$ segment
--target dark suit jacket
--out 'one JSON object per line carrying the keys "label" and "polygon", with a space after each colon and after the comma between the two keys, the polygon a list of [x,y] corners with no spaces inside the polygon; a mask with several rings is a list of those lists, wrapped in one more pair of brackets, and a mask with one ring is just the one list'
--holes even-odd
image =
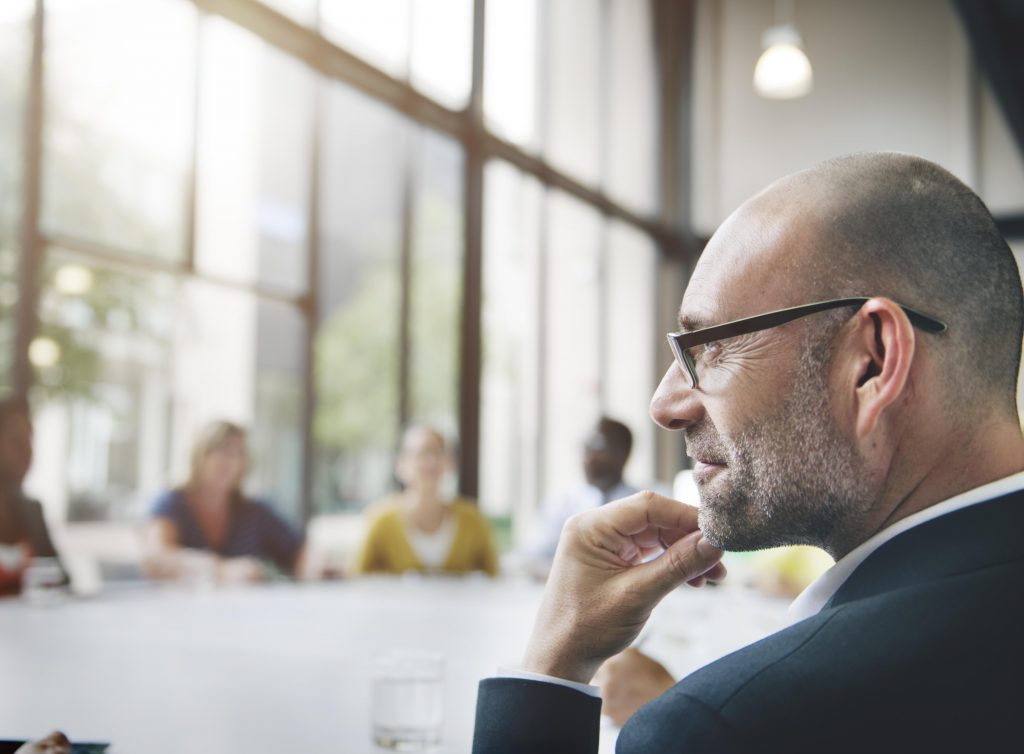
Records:
{"label": "dark suit jacket", "polygon": [[[1024,751],[1024,492],[1019,492],[944,515],[902,533],[875,551],[857,568],[820,613],[704,667],[637,712],[620,733],[617,751],[626,754],[756,751]],[[474,747],[476,753],[547,752],[590,754],[596,750],[600,701],[572,689],[537,682],[495,678],[482,681],[479,692]]]}

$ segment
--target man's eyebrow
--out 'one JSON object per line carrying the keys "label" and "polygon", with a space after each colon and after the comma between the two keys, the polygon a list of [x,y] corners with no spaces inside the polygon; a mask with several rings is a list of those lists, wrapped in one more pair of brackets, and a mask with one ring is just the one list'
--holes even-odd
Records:
{"label": "man's eyebrow", "polygon": [[706,318],[693,314],[685,314],[680,312],[678,318],[678,323],[681,331],[692,331],[706,328],[711,325]]}

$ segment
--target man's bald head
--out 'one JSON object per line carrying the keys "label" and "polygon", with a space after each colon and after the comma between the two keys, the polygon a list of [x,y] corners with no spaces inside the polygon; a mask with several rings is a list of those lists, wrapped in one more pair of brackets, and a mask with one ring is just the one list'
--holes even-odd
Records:
{"label": "man's bald head", "polygon": [[935,354],[958,399],[958,410],[972,404],[1016,415],[1016,389],[1024,322],[1024,303],[1017,266],[989,211],[975,193],[949,172],[928,160],[898,153],[870,153],[841,157],[779,181],[753,200],[752,207],[761,214],[776,206],[803,234],[802,243],[793,245],[789,251],[797,256],[792,284],[802,289],[806,301],[860,295],[883,295],[943,320],[950,326]]}

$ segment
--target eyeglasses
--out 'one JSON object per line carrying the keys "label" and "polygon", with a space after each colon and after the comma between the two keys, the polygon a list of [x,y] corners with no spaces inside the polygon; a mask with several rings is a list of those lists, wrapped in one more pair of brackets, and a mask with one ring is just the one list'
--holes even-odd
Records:
{"label": "eyeglasses", "polygon": [[[828,310],[849,306],[862,306],[870,297],[852,297],[823,301],[784,309],[753,316],[689,332],[677,332],[667,334],[668,343],[681,370],[688,378],[692,390],[699,385],[696,359],[691,349],[721,340],[777,327],[802,317]],[[928,333],[942,333],[948,329],[944,322],[906,306],[899,305],[912,324]]]}

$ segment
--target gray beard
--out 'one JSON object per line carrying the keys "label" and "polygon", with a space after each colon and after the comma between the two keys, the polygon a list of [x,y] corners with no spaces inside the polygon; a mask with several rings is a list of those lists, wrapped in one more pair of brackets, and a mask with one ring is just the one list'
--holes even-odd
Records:
{"label": "gray beard", "polygon": [[831,408],[825,376],[827,357],[819,347],[806,347],[799,361],[793,390],[777,411],[754,420],[734,438],[723,438],[708,418],[686,432],[690,453],[707,459],[722,460],[728,465],[705,484],[698,484],[702,503],[699,513],[699,526],[707,538],[721,549],[742,551],[797,544],[817,545],[833,554],[847,551],[863,538],[867,514],[880,491],[852,440],[841,433]]}

